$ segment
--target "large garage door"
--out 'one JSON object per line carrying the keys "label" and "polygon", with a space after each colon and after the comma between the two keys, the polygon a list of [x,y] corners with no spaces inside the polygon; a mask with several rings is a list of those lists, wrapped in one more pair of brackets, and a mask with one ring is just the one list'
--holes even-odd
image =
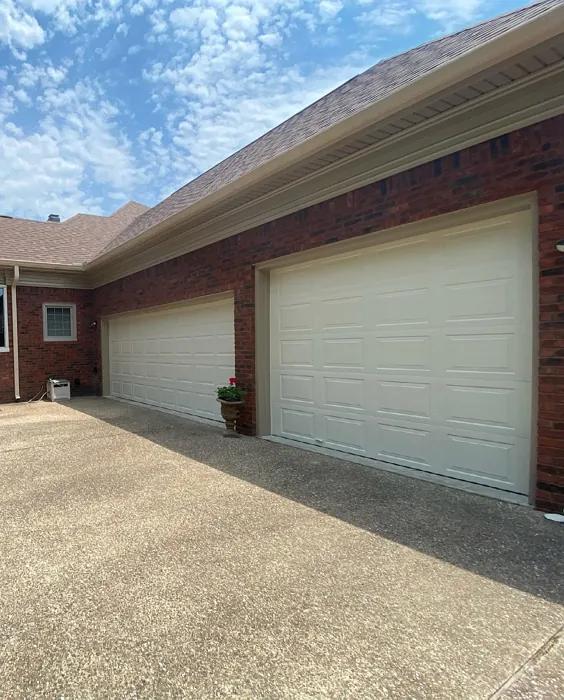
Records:
{"label": "large garage door", "polygon": [[528,493],[530,466],[532,351],[532,241],[530,217],[518,214],[440,231],[320,261],[271,272],[271,421],[274,435],[451,478],[521,494]]}
{"label": "large garage door", "polygon": [[219,405],[216,400],[216,386],[227,383],[234,372],[233,302],[222,301],[210,304],[194,305],[162,311],[147,312],[111,319],[109,325],[111,395],[117,397],[213,420],[220,420]]}

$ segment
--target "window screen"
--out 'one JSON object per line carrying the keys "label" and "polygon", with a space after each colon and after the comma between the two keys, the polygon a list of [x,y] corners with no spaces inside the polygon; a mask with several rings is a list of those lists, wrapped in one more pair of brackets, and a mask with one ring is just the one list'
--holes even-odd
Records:
{"label": "window screen", "polygon": [[73,336],[72,329],[72,321],[71,308],[67,307],[46,307],[46,329],[47,337],[60,338],[70,338]]}

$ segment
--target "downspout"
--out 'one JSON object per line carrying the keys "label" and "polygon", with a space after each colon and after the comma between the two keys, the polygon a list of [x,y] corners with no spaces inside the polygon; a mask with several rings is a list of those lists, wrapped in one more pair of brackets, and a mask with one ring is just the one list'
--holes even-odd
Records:
{"label": "downspout", "polygon": [[11,287],[12,324],[13,363],[14,371],[14,384],[15,400],[20,401],[20,384],[19,361],[18,327],[17,302],[17,295],[16,288],[20,278],[20,269],[18,265],[14,265],[14,274]]}

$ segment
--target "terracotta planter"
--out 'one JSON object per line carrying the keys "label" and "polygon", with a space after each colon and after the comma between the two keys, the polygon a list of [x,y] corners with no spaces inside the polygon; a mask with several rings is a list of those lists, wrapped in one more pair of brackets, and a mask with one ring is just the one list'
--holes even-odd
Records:
{"label": "terracotta planter", "polygon": [[225,422],[226,428],[224,432],[224,437],[239,437],[239,436],[235,429],[235,424],[239,416],[240,407],[244,404],[244,401],[227,401],[218,398],[217,400],[221,405],[221,414]]}

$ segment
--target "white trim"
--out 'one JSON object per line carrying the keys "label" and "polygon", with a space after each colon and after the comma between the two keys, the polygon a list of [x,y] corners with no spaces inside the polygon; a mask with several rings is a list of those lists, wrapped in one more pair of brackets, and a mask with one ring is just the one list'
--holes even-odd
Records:
{"label": "white trim", "polygon": [[300,143],[203,199],[196,202],[97,258],[96,264],[101,265],[119,256],[162,232],[180,224],[196,214],[266,178],[311,156],[407,108],[483,71],[558,35],[564,25],[564,5],[559,5],[508,31],[437,67],[406,86],[398,88],[385,98]]}
{"label": "white trim", "polygon": [[12,325],[13,353],[13,369],[14,391],[14,396],[16,401],[20,401],[20,377],[19,354],[18,318],[17,297],[17,287],[20,277],[20,271],[19,266],[15,265],[11,288]]}
{"label": "white trim", "polygon": [[366,458],[351,454],[275,436],[267,435],[260,438],[270,442],[308,451],[349,462],[426,481],[454,489],[509,502],[519,505],[531,507],[527,496],[484,486],[470,482],[444,477],[410,468]]}
{"label": "white trim", "polygon": [[46,262],[11,259],[0,259],[0,266],[4,266],[13,267],[14,265],[36,269],[52,270],[73,272],[82,271],[85,265],[84,263],[71,263],[73,264]]}
{"label": "white trim", "polygon": [[[112,262],[101,268],[108,254],[92,260],[86,268],[92,286],[96,287],[185,254],[295,212],[421,165],[488,140],[564,113],[564,96],[560,86],[564,76],[564,63],[559,63],[528,77],[492,91],[342,159],[335,163],[224,214],[214,217],[212,210],[206,222],[190,227],[189,220],[180,231],[170,217],[169,237],[155,236],[155,244],[144,249],[142,235],[131,239],[139,250],[131,250],[126,260]],[[122,251],[123,246],[119,246],[115,251]]]}
{"label": "white trim", "polygon": [[7,294],[8,286],[4,284],[0,284],[0,289],[4,290],[3,291],[2,298],[2,308],[4,319],[4,338],[5,344],[2,346],[0,346],[0,353],[10,352],[9,336],[8,311]]}
{"label": "white trim", "polygon": [[[47,302],[42,304],[43,312],[43,340],[46,342],[73,342],[77,341],[76,303],[62,302]],[[52,308],[68,308],[71,312],[70,316],[71,324],[71,336],[48,336],[47,315],[47,309]]]}

